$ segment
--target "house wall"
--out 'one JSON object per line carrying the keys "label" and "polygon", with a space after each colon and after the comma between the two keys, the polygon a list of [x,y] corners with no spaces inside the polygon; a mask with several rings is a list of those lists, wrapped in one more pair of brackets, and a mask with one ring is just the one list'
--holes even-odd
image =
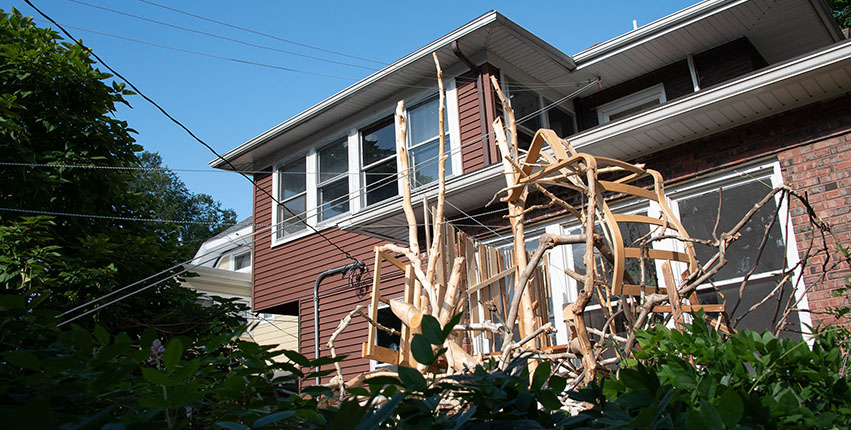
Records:
{"label": "house wall", "polygon": [[[597,107],[661,83],[664,87],[667,101],[691,94],[694,89],[687,61],[685,59],[628,81],[605,89],[587,97],[576,99],[577,123],[580,131],[599,125],[596,111]],[[699,82],[701,89],[720,83],[751,72],[765,66],[766,62],[746,38],[742,38],[695,55],[694,60]],[[605,76],[602,82],[605,86]]]}
{"label": "house wall", "polygon": [[[289,315],[276,315],[273,321],[258,323],[251,333],[252,338],[260,345],[279,345],[274,351],[286,349],[291,350],[298,350],[298,317]],[[285,360],[285,356],[279,356],[278,359]]]}
{"label": "house wall", "polygon": [[[274,308],[286,305],[298,305],[298,352],[309,357],[314,357],[313,288],[317,278],[322,272],[353,262],[321,236],[314,233],[271,248],[271,237],[266,234],[257,234],[253,247],[255,253],[252,277],[252,293],[254,310],[259,312],[270,311],[274,313]],[[348,280],[338,275],[327,277],[320,286],[320,354],[327,357],[330,353],[324,345],[343,318],[359,304],[368,309],[374,260],[373,247],[387,242],[381,240],[343,231],[334,227],[321,230],[323,235],[356,258],[367,264],[368,274],[360,290],[349,286]],[[361,358],[361,344],[366,341],[367,323],[361,318],[355,318],[335,344],[337,354],[350,356],[342,365],[346,379],[369,369],[369,361]],[[381,295],[390,298],[401,296],[403,289],[403,274],[389,264],[384,263]],[[259,223],[268,223],[272,218],[271,212],[272,202],[269,196],[255,188],[254,193],[254,218]],[[255,175],[255,182],[267,191],[272,192],[272,173]]]}
{"label": "house wall", "polygon": [[492,122],[497,115],[501,115],[501,110],[490,80],[491,75],[499,77],[499,70],[489,64],[483,64],[480,68],[479,73],[469,72],[457,78],[457,92],[459,111],[459,120],[462,150],[462,159],[463,173],[466,174],[482,168],[494,163],[499,159],[494,136]]}
{"label": "house wall", "polygon": [[[828,249],[833,252],[832,261],[837,262],[840,256],[835,253],[837,243],[848,247],[851,242],[851,136],[851,94],[838,99],[810,105],[695,141],[637,160],[663,173],[667,183],[675,183],[694,178],[720,168],[729,167],[762,157],[773,156],[780,162],[784,181],[794,189],[807,194],[817,215],[830,225],[835,235],[828,238]],[[847,263],[830,266],[827,274],[822,270],[823,254],[810,259],[810,264],[804,274],[804,281],[809,291],[807,296],[814,324],[835,322],[829,316],[821,313],[829,307],[843,305],[845,298],[833,297],[833,292],[847,283],[845,277],[851,273]],[[806,255],[813,233],[806,211],[800,202],[793,199],[790,210],[800,259]]]}

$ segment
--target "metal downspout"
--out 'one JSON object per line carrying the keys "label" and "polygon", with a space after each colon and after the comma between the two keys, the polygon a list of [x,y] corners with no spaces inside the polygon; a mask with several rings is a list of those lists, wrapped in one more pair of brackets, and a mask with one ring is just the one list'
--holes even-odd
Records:
{"label": "metal downspout", "polygon": [[[315,282],[313,291],[314,311],[314,330],[315,352],[315,359],[318,359],[320,355],[319,351],[320,347],[319,342],[319,297],[318,295],[319,287],[323,279],[328,276],[339,273],[345,273],[352,269],[360,267],[365,267],[364,263],[358,260],[353,263],[327,270],[319,274]],[[320,377],[315,378],[316,385],[320,385]],[[317,367],[315,371],[319,371],[320,367]]]}

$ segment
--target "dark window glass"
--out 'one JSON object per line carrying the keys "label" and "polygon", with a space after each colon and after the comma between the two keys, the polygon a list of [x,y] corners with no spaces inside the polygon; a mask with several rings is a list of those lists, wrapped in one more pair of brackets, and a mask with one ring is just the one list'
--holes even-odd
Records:
{"label": "dark window glass", "polygon": [[323,220],[348,212],[349,208],[348,199],[348,177],[343,178],[320,187],[318,191],[318,197],[320,205],[319,218]]}
{"label": "dark window glass", "polygon": [[394,157],[387,161],[369,168],[365,170],[366,194],[367,205],[369,205],[385,200],[398,194],[396,174],[396,161]]}
{"label": "dark window glass", "polygon": [[[773,331],[773,327],[782,316],[786,303],[793,290],[792,286],[788,281],[776,295],[745,316],[735,328],[742,329],[747,329],[759,332],[766,330]],[[777,287],[778,277],[770,277],[757,280],[750,280],[745,288],[741,303],[736,310],[735,314],[730,316],[731,322],[741,315],[745,314],[750,308],[769,295]],[[738,292],[740,284],[736,283],[719,288],[728,301],[725,308],[728,313],[732,311],[738,301]],[[787,319],[787,328],[792,331],[782,331],[781,336],[800,338],[800,322],[796,312],[792,312]],[[699,291],[699,298],[702,304],[719,304],[723,302],[717,292],[711,289]],[[714,318],[718,318],[718,314],[708,314]]]}
{"label": "dark window glass", "polygon": [[[753,218],[740,230],[741,236],[728,247],[726,254],[728,262],[712,279],[718,280],[728,279],[744,276],[754,265],[763,236],[777,208],[773,199],[757,212]],[[679,201],[679,210],[682,224],[692,238],[711,239],[717,216],[719,200],[719,191],[715,191]],[[751,208],[770,191],[769,186],[757,181],[742,185],[724,188],[722,205],[721,220],[718,229],[718,234],[733,228]],[[754,274],[780,269],[785,265],[784,243],[778,222],[774,222],[771,226],[766,244]],[[704,264],[716,253],[717,249],[702,245],[696,243],[695,248],[698,261]]]}
{"label": "dark window glass", "polygon": [[[402,321],[387,307],[378,309],[377,322],[385,327],[391,328],[401,332]],[[400,346],[400,336],[398,335],[391,334],[383,330],[377,330],[377,345],[393,350],[399,351]]]}
{"label": "dark window glass", "polygon": [[396,151],[395,132],[393,118],[389,117],[362,131],[362,162],[365,166],[381,160],[390,156],[395,155]]}
{"label": "dark window glass", "polygon": [[251,255],[250,252],[248,253],[241,254],[234,257],[234,270],[239,270],[250,266],[250,259]]}

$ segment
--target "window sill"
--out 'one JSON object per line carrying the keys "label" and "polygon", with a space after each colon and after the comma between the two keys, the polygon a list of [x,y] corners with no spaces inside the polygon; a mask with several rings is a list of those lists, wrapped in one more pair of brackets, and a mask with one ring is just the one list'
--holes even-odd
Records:
{"label": "window sill", "polygon": [[[311,235],[315,233],[314,229],[307,227],[304,230],[291,234],[279,239],[273,235],[271,242],[271,249]],[[349,211],[344,213],[322,221],[313,226],[318,232],[332,227],[336,227],[338,222],[352,215]]]}

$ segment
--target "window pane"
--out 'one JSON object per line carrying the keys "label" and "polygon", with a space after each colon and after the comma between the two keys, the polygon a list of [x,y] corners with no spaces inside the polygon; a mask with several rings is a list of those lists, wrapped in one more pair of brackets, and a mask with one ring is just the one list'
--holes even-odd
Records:
{"label": "window pane", "polygon": [[[439,123],[438,119],[439,109],[439,98],[434,98],[409,110],[408,115],[408,125],[410,137],[409,145],[413,146],[429,140],[438,136],[439,130]],[[446,130],[448,126],[448,122],[445,118],[444,123],[444,129]]]}
{"label": "window pane", "polygon": [[348,173],[348,145],[346,140],[333,144],[318,151],[319,165],[319,181],[320,183],[334,178],[342,174]]}
{"label": "window pane", "polygon": [[348,178],[345,177],[328,185],[318,188],[320,206],[319,217],[320,220],[325,220],[344,213],[349,210],[348,197]]}
{"label": "window pane", "polygon": [[250,266],[250,253],[243,253],[245,254],[238,255],[234,257],[234,270],[239,270]]}
{"label": "window pane", "polygon": [[[439,164],[438,155],[439,151],[439,138],[431,142],[427,143],[413,149],[410,152],[413,169],[412,187],[416,187],[434,182],[438,180]],[[452,170],[451,157],[446,158],[446,176],[451,175]],[[446,142],[445,152],[448,156],[450,152],[449,138]]]}
{"label": "window pane", "polygon": [[363,130],[362,155],[363,165],[368,165],[395,154],[395,130],[392,116],[368,128]]}
{"label": "window pane", "polygon": [[624,110],[609,114],[609,121],[613,121],[630,115],[636,113],[643,111],[657,105],[661,104],[661,100],[658,98],[651,100],[629,108]]}
{"label": "window pane", "polygon": [[519,124],[533,131],[537,131],[542,125],[541,114],[538,114],[533,117],[523,121],[520,124],[520,120],[540,109],[541,107],[538,93],[518,83],[510,78],[508,78],[509,99],[516,118]]}
{"label": "window pane", "polygon": [[306,218],[305,211],[306,196],[303,195],[287,201],[278,207],[279,238],[289,234],[297,232],[306,228],[303,221]]}
{"label": "window pane", "polygon": [[301,158],[285,164],[280,170],[280,192],[279,199],[287,199],[306,191],[306,186],[305,159]]}
{"label": "window pane", "polygon": [[[775,201],[771,200],[757,212],[753,218],[740,231],[741,237],[731,243],[726,252],[728,263],[712,278],[716,280],[729,279],[745,275],[755,263],[760,243],[776,209]],[[717,215],[719,200],[718,190],[709,193],[680,201],[679,208],[682,223],[691,237],[701,239],[711,239]],[[723,189],[722,214],[717,234],[730,230],[753,206],[758,201],[766,195],[770,190],[767,186],[755,181],[746,184]],[[765,272],[782,268],[785,264],[784,241],[777,221],[771,227],[766,244],[755,273]],[[699,262],[706,263],[718,250],[702,245],[695,244],[696,254]]]}
{"label": "window pane", "polygon": [[[393,313],[389,307],[378,309],[377,316],[377,322],[383,326],[400,331],[402,323],[400,319]],[[389,349],[398,351],[400,343],[400,336],[398,335],[391,334],[383,330],[377,330],[377,339],[376,344]]]}
{"label": "window pane", "polygon": [[365,171],[365,175],[367,203],[369,205],[385,200],[398,194],[396,174],[396,160],[393,158],[385,162],[377,165]]}
{"label": "window pane", "polygon": [[[773,326],[782,315],[788,299],[793,289],[788,281],[777,294],[781,294],[778,311],[778,296],[773,297],[743,318],[736,328],[753,330],[759,332],[766,330],[773,330]],[[749,281],[745,288],[741,303],[736,310],[736,314],[730,316],[732,322],[739,316],[744,314],[753,306],[769,295],[777,285],[778,277]],[[735,284],[722,287],[720,289],[727,299],[726,311],[731,313],[738,300],[738,291],[740,284]],[[721,298],[713,289],[699,291],[699,298],[702,304],[722,304]],[[796,312],[792,312],[787,319],[789,330],[800,331],[800,322]],[[800,338],[800,334],[791,332],[782,332],[781,336]],[[708,314],[714,318],[718,318],[718,314]]]}
{"label": "window pane", "polygon": [[[568,112],[557,107],[554,107],[548,111],[549,128],[553,130],[561,137],[566,137],[571,136],[574,132],[573,116]],[[552,102],[545,99],[545,104],[548,105]]]}

